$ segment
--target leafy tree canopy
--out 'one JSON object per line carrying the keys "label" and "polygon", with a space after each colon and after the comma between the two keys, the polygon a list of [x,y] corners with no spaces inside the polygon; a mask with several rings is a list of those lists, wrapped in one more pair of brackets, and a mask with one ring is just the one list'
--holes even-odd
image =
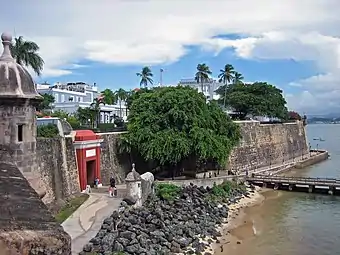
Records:
{"label": "leafy tree canopy", "polygon": [[279,89],[274,86],[269,84],[265,82],[256,82],[252,84],[245,84],[241,83],[233,84],[233,86],[227,87],[226,91],[216,91],[221,94],[220,103],[226,102],[226,105],[232,107],[235,111],[239,113],[241,118],[243,118],[249,114],[255,116],[263,116],[274,117],[282,119],[286,119],[287,113],[286,102],[282,94],[282,90]]}
{"label": "leafy tree canopy", "polygon": [[59,136],[59,132],[58,127],[54,124],[48,124],[46,125],[42,125],[37,127],[37,137],[51,138]]}
{"label": "leafy tree canopy", "polygon": [[176,165],[183,160],[189,157],[201,161],[214,160],[223,165],[226,161],[232,148],[237,144],[240,138],[240,131],[238,125],[232,122],[230,118],[224,113],[216,103],[211,103],[207,104],[204,96],[193,88],[180,86],[176,87],[160,87],[145,91],[136,92],[135,96],[130,106],[130,113],[128,117],[128,133],[124,134],[122,138],[125,150],[135,149],[143,156],[145,160],[152,160],[157,162],[161,165]]}
{"label": "leafy tree canopy", "polygon": [[288,114],[288,120],[302,120],[302,118],[300,114],[294,111],[289,111]]}
{"label": "leafy tree canopy", "polygon": [[44,60],[41,57],[38,52],[40,48],[39,47],[35,42],[31,41],[24,40],[22,36],[18,36],[20,37],[14,39],[15,43],[10,46],[11,53],[16,62],[21,65],[25,65],[27,67],[31,67],[35,73],[39,76],[40,76],[43,69],[44,64]]}
{"label": "leafy tree canopy", "polygon": [[56,102],[55,101],[55,99],[53,95],[48,94],[44,93],[46,94],[42,94],[43,99],[37,107],[37,110],[40,111],[47,110],[51,110],[52,108],[52,103]]}

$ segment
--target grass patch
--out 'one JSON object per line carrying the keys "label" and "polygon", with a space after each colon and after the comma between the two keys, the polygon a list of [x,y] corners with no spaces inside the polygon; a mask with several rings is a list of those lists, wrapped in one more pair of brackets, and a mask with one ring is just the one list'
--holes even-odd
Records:
{"label": "grass patch", "polygon": [[238,183],[235,181],[224,181],[222,184],[218,185],[215,184],[212,188],[211,193],[209,196],[209,199],[214,200],[222,200],[222,201],[230,196],[233,192],[234,191],[238,190],[243,192],[246,191],[246,185],[245,187],[244,183]]}
{"label": "grass patch", "polygon": [[174,200],[179,194],[181,190],[181,188],[173,184],[159,183],[158,185],[157,183],[155,187],[156,195],[157,196],[165,200]]}
{"label": "grass patch", "polygon": [[70,199],[66,204],[65,206],[64,206],[56,213],[55,218],[58,223],[62,223],[63,222],[75,211],[88,199],[89,195],[87,194],[82,194],[80,195]]}

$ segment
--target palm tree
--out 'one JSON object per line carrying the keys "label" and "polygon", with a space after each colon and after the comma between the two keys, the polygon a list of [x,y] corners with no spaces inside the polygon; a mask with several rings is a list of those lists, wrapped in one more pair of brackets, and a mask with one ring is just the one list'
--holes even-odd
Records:
{"label": "palm tree", "polygon": [[226,96],[228,84],[229,83],[233,80],[235,72],[234,67],[230,64],[226,64],[224,68],[220,70],[220,74],[218,75],[219,81],[219,82],[223,82],[224,86],[224,109],[226,106]]}
{"label": "palm tree", "polygon": [[31,67],[35,73],[39,76],[41,75],[41,71],[43,70],[44,61],[41,57],[37,52],[38,52],[40,48],[39,47],[35,42],[29,41],[25,41],[22,36],[17,37],[19,38],[15,38],[15,42],[13,46],[12,44],[10,48],[11,49],[11,53],[16,62],[21,65],[25,65],[27,67]]}
{"label": "palm tree", "polygon": [[101,92],[102,98],[103,96],[102,102],[107,105],[112,105],[116,104],[117,100],[117,98],[114,92],[110,89],[105,89],[105,90]]}
{"label": "palm tree", "polygon": [[[90,107],[91,111],[92,109],[93,115],[93,119],[95,119],[96,120],[97,128],[99,127],[100,117],[100,104],[106,104],[103,101],[103,97],[98,97],[100,98],[95,98],[91,104]],[[94,121],[91,122],[94,123]]]}
{"label": "palm tree", "polygon": [[198,64],[197,67],[197,71],[195,75],[195,79],[197,83],[201,83],[201,90],[203,94],[203,83],[207,81],[208,81],[209,77],[212,73],[210,70],[209,66],[208,66],[204,63],[202,64]]}
{"label": "palm tree", "polygon": [[235,70],[234,76],[232,82],[233,80],[233,84],[242,84],[243,82],[244,77],[243,76],[242,74],[236,71]]}
{"label": "palm tree", "polygon": [[120,116],[121,118],[123,114],[122,113],[122,102],[126,102],[126,101],[128,97],[128,92],[121,88],[119,90],[115,91],[116,98],[118,99],[119,103],[120,112]]}
{"label": "palm tree", "polygon": [[149,85],[147,84],[153,84],[153,78],[152,80],[153,75],[151,69],[149,67],[145,66],[140,73],[136,73],[137,76],[140,77],[141,77],[140,83],[140,87],[142,87],[142,84],[145,88]]}

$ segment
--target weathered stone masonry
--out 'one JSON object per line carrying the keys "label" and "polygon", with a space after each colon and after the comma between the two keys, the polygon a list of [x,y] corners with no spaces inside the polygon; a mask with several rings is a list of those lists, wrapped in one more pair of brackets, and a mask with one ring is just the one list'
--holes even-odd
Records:
{"label": "weathered stone masonry", "polygon": [[71,255],[71,238],[55,220],[41,199],[47,193],[40,187],[44,184],[37,168],[36,155],[36,123],[35,108],[42,98],[37,92],[33,81],[27,70],[17,63],[11,55],[10,50],[12,36],[4,32],[1,37],[4,50],[0,58],[0,155],[0,254],[12,254],[29,255],[34,254],[49,255],[56,254]]}
{"label": "weathered stone masonry", "polygon": [[44,203],[49,203],[56,199],[62,199],[80,191],[79,179],[77,166],[75,152],[73,145],[72,138],[53,138],[49,139],[43,138],[37,138],[37,169],[42,179],[46,193],[43,199]]}
{"label": "weathered stone masonry", "polygon": [[[280,163],[308,154],[308,147],[306,137],[305,129],[302,122],[282,124],[267,124],[263,125],[258,122],[249,122],[239,122],[243,138],[239,146],[234,149],[231,155],[227,168],[240,171],[247,169],[251,169],[263,167]],[[46,194],[44,198],[45,203],[51,202],[56,198],[64,198],[76,192],[80,191],[79,184],[79,180],[73,143],[71,138],[57,138],[53,139],[38,139],[37,144],[38,170],[40,173],[46,188]],[[118,158],[118,146],[119,134],[112,133],[100,134],[102,140],[100,161],[101,167],[101,174],[100,178],[104,186],[108,185],[111,174],[115,176],[117,184],[124,182],[126,175],[131,169],[131,163],[128,159],[120,160]],[[136,163],[136,169],[141,166]]]}
{"label": "weathered stone masonry", "polygon": [[239,146],[234,149],[230,157],[228,167],[229,169],[241,171],[247,169],[253,169],[281,163],[285,161],[291,160],[302,156],[308,154],[309,149],[307,143],[305,128],[302,122],[278,124],[261,124],[258,122],[240,122],[242,135],[242,140]]}

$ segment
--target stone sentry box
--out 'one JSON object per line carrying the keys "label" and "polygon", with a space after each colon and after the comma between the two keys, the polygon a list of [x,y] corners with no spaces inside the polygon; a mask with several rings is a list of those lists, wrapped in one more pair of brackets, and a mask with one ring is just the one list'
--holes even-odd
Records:
{"label": "stone sentry box", "polygon": [[154,193],[154,177],[152,173],[148,172],[145,173],[141,175],[135,170],[135,164],[132,164],[132,171],[128,173],[128,174],[125,180],[126,184],[127,194],[127,198],[131,198],[130,199],[135,202],[135,206],[137,207],[142,206],[145,201],[146,201],[148,197]]}
{"label": "stone sentry box", "polygon": [[101,149],[100,145],[103,140],[91,130],[80,130],[76,132],[74,144],[74,147],[76,151],[78,172],[79,172],[79,178],[81,191],[86,190],[87,185],[93,186],[94,184],[95,178],[100,178],[101,175],[100,170],[100,155]]}

